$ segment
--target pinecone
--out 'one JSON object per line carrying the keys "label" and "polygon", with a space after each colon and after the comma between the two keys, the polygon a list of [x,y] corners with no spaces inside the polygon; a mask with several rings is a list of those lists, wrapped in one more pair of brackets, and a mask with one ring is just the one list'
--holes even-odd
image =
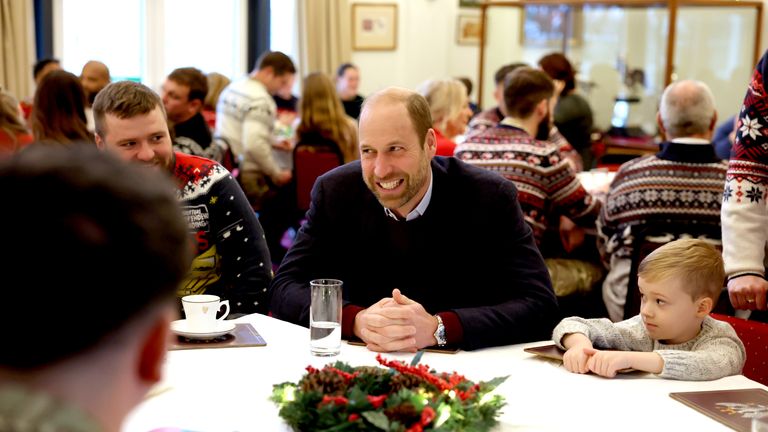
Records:
{"label": "pinecone", "polygon": [[321,370],[319,372],[307,375],[300,381],[299,386],[302,392],[317,391],[324,395],[336,396],[345,394],[347,386],[346,381],[343,377],[332,371],[328,370]]}
{"label": "pinecone", "polygon": [[416,389],[420,386],[424,385],[426,391],[432,386],[419,377],[412,375],[399,373],[392,377],[390,384],[392,391],[396,392],[402,389]]}
{"label": "pinecone", "polygon": [[404,425],[409,425],[420,420],[420,414],[410,402],[406,402],[399,405],[385,409],[384,414],[388,417],[390,421],[398,421]]}

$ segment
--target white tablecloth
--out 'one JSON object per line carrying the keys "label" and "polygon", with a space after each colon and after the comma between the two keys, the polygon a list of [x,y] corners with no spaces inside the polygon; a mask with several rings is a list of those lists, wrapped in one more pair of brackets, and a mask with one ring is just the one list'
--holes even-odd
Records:
{"label": "white tablecloth", "polygon": [[[670,392],[766,387],[743,376],[734,376],[707,382],[687,382],[661,379],[649,374],[635,373],[608,379],[592,375],[580,375],[567,372],[559,363],[538,358],[522,351],[524,347],[546,343],[540,342],[451,354],[425,353],[421,361],[439,371],[457,371],[475,382],[509,374],[509,379],[496,390],[506,397],[507,404],[496,431],[541,430],[551,431],[560,430],[677,430],[714,431],[730,429],[669,397]],[[318,367],[337,359],[354,365],[377,365],[375,354],[363,347],[343,344],[340,356],[333,358],[319,358],[309,355],[309,329],[257,314],[241,318],[236,321],[252,323],[267,342],[267,347],[204,349],[173,351],[168,356],[165,381],[159,387],[167,390],[145,400],[126,420],[123,432],[146,432],[157,428],[168,427],[203,432],[290,431],[279,417],[277,408],[269,399],[273,384],[289,381],[295,382],[304,374],[306,365]],[[409,361],[413,357],[411,353],[395,353],[386,357]]]}

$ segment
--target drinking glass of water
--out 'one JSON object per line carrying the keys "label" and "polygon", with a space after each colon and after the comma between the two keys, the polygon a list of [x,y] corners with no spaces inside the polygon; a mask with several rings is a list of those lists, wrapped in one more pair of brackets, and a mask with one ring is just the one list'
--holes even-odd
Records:
{"label": "drinking glass of water", "polygon": [[310,345],[312,354],[318,356],[334,356],[340,354],[341,342],[342,302],[342,281],[335,279],[318,279],[310,281],[311,291],[310,320]]}

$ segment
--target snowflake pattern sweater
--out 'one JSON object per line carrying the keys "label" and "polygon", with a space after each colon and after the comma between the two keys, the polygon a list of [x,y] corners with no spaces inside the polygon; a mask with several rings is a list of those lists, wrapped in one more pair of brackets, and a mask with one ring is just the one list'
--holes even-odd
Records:
{"label": "snowflake pattern sweater", "polygon": [[518,198],[526,220],[533,230],[537,243],[540,243],[552,215],[565,215],[581,226],[593,226],[600,209],[600,202],[587,193],[558,149],[554,144],[534,139],[524,130],[503,123],[498,126],[468,137],[465,142],[457,146],[455,156],[466,163],[497,172],[509,180],[513,181],[518,190]]}
{"label": "snowflake pattern sweater", "polygon": [[177,194],[195,246],[195,254],[190,273],[178,289],[178,296],[207,293],[217,295],[229,301],[232,314],[265,313],[267,309],[267,289],[272,277],[271,261],[261,226],[240,187],[228,171],[218,163],[211,160],[176,152],[175,158],[174,176],[179,187]]}
{"label": "snowflake pattern sweater", "polygon": [[726,273],[731,278],[750,274],[765,276],[765,250],[768,237],[768,209],[765,204],[768,193],[768,97],[766,90],[768,67],[768,52],[766,52],[756,67],[748,86],[744,101],[739,114],[736,137],[731,153],[723,195],[722,214],[723,255]]}

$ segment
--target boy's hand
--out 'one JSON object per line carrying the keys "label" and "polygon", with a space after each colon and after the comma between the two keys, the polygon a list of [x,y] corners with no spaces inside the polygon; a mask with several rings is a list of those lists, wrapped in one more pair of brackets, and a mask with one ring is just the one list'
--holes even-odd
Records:
{"label": "boy's hand", "polygon": [[617,372],[624,369],[628,369],[632,367],[631,355],[635,353],[620,351],[603,351],[592,348],[586,348],[583,350],[585,355],[590,356],[587,365],[589,370],[598,375],[611,378],[616,376]]}
{"label": "boy's hand", "polygon": [[594,351],[590,340],[585,335],[578,333],[573,333],[564,337],[562,343],[567,349],[563,357],[563,366],[570,372],[583,374],[589,372],[588,363],[590,356],[587,352],[588,349]]}

